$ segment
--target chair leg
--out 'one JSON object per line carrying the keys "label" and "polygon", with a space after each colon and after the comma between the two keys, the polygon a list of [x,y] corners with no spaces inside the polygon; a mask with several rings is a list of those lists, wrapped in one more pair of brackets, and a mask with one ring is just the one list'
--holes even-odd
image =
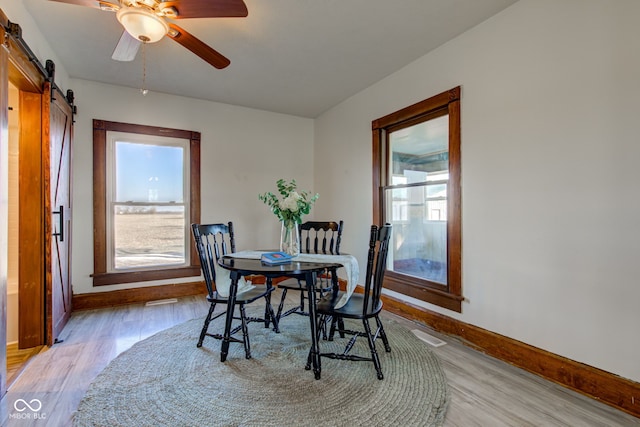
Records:
{"label": "chair leg", "polygon": [[330,330],[328,338],[329,341],[333,341],[335,333],[338,317],[334,315],[333,317],[332,315]]}
{"label": "chair leg", "polygon": [[345,338],[345,335],[344,330],[345,330],[343,318],[338,316],[333,316],[332,318],[331,327],[328,340],[332,342],[337,328],[340,338]]}
{"label": "chair leg", "polygon": [[372,358],[377,374],[377,378],[380,380],[384,379],[378,355],[376,350],[374,338],[372,334],[368,319],[363,319],[363,323],[366,333]]}
{"label": "chair leg", "polygon": [[270,322],[272,318],[271,315],[270,310],[272,313],[271,304],[271,294],[269,293],[264,296],[266,302],[265,306],[265,310],[264,317],[265,328],[269,328]]}
{"label": "chair leg", "polygon": [[[317,327],[316,330],[316,341],[319,342],[320,330],[320,325],[325,324],[327,320],[325,315],[320,315],[316,320]],[[311,369],[312,361],[312,355],[313,347],[312,348],[311,346],[308,354],[307,363],[305,367],[306,371]],[[318,363],[320,363],[320,361],[321,357],[318,357]]]}
{"label": "chair leg", "polygon": [[[325,320],[322,322],[320,326],[322,331],[322,339],[326,341],[327,339],[328,341],[327,327],[329,326],[327,326],[329,322],[332,322],[333,317],[331,316],[326,316]],[[323,290],[323,286],[320,286],[319,295],[321,299],[325,294]]]}
{"label": "chair leg", "polygon": [[285,302],[288,289],[282,288],[283,293],[282,294],[279,306],[278,307],[277,316],[278,320],[289,315],[293,313],[304,314],[304,307],[305,305],[304,300],[306,299],[305,295],[306,289],[301,286],[299,290],[300,292],[300,303],[295,307],[289,309],[283,313],[284,307]]}
{"label": "chair leg", "polygon": [[[335,269],[330,270],[330,278],[332,285],[332,292],[337,295],[339,291],[339,286],[338,277]],[[341,317],[337,317],[337,322],[340,338],[345,338],[344,330],[345,330],[343,318]],[[332,324],[335,325],[335,315]],[[333,328],[335,332],[335,327],[333,327]]]}
{"label": "chair leg", "polygon": [[375,316],[376,321],[379,332],[379,334],[383,342],[385,349],[386,352],[391,352],[391,350],[388,339],[385,332],[381,321],[378,316]]}
{"label": "chair leg", "polygon": [[203,341],[206,334],[208,330],[209,325],[211,321],[211,318],[215,308],[216,304],[215,302],[212,302],[209,309],[208,314],[204,322],[203,328],[202,328],[197,346],[198,348],[202,347]]}
{"label": "chair leg", "polygon": [[251,359],[251,355],[249,337],[247,324],[245,308],[244,304],[240,304],[239,306],[241,317],[241,322],[243,339],[245,354],[246,359]]}
{"label": "chair leg", "polygon": [[338,329],[340,337],[340,338],[344,338],[345,337],[344,330],[345,330],[344,321],[342,317],[338,317],[337,321],[338,323]]}
{"label": "chair leg", "polygon": [[331,319],[331,317],[329,316],[320,323],[319,327],[322,333],[322,339],[326,341],[328,339],[327,334],[327,324]]}
{"label": "chair leg", "polygon": [[272,330],[279,334],[279,318],[275,313],[271,304],[270,299],[270,295],[266,295],[265,297],[266,301],[266,308],[265,319],[267,319],[265,323],[268,325],[269,323],[269,319],[272,321],[274,326]]}
{"label": "chair leg", "polygon": [[282,294],[280,302],[278,308],[277,314],[276,316],[278,320],[280,320],[283,308],[284,308],[284,304],[288,290],[286,288],[282,288]]}
{"label": "chair leg", "polygon": [[299,290],[300,298],[300,311],[304,313],[305,302],[304,302],[306,298],[305,297],[306,288],[305,290],[301,285],[300,287],[300,292]]}

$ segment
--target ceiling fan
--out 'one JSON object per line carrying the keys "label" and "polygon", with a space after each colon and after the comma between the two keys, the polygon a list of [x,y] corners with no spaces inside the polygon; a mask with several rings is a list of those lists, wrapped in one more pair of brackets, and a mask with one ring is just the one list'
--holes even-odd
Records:
{"label": "ceiling fan", "polygon": [[121,61],[130,61],[134,59],[141,44],[156,42],[167,36],[192,52],[216,68],[221,69],[226,67],[230,64],[230,60],[182,28],[167,19],[209,18],[222,17],[246,17],[249,13],[243,0],[88,0],[50,0],[65,3],[96,8],[106,11],[115,12],[118,20],[125,29],[113,53],[112,58]]}

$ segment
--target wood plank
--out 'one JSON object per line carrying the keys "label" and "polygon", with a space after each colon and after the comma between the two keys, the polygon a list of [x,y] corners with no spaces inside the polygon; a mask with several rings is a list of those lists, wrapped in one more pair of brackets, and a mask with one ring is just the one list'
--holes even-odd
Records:
{"label": "wood plank", "polygon": [[13,343],[6,346],[7,362],[7,387],[10,387],[13,381],[15,381],[22,371],[27,365],[31,358],[40,352],[44,346],[40,346],[24,349],[19,349],[17,343]]}

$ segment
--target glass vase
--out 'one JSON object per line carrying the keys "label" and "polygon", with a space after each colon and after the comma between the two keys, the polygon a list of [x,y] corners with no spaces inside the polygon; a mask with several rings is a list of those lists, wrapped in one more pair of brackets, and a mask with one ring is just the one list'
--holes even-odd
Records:
{"label": "glass vase", "polygon": [[298,225],[297,221],[285,221],[281,221],[281,223],[280,251],[284,252],[294,257],[299,255],[300,251],[300,247]]}

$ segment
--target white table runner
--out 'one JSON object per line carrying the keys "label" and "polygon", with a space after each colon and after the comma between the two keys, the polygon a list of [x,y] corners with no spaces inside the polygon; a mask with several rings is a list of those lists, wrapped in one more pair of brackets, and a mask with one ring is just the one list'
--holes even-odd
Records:
{"label": "white table runner", "polygon": [[[347,289],[336,304],[336,309],[345,305],[355,289],[357,285],[359,277],[359,271],[357,259],[351,255],[331,255],[302,253],[294,258],[291,262],[308,262],[333,264],[334,263],[341,264],[345,270],[347,283]],[[221,296],[226,297],[229,295],[230,280],[230,271],[216,265],[216,289]],[[268,251],[250,251],[241,251],[225,255],[230,257],[250,259],[260,259],[263,253]],[[238,284],[238,294],[246,291],[254,287],[242,277]]]}
{"label": "white table runner", "polygon": [[[218,265],[218,262],[214,263],[215,273],[216,278],[215,283],[216,290],[221,297],[225,298],[229,297],[231,281],[230,276],[230,271]],[[239,278],[238,283],[237,296],[256,287],[246,280],[244,276]],[[229,256],[233,254],[228,254],[225,256]]]}

